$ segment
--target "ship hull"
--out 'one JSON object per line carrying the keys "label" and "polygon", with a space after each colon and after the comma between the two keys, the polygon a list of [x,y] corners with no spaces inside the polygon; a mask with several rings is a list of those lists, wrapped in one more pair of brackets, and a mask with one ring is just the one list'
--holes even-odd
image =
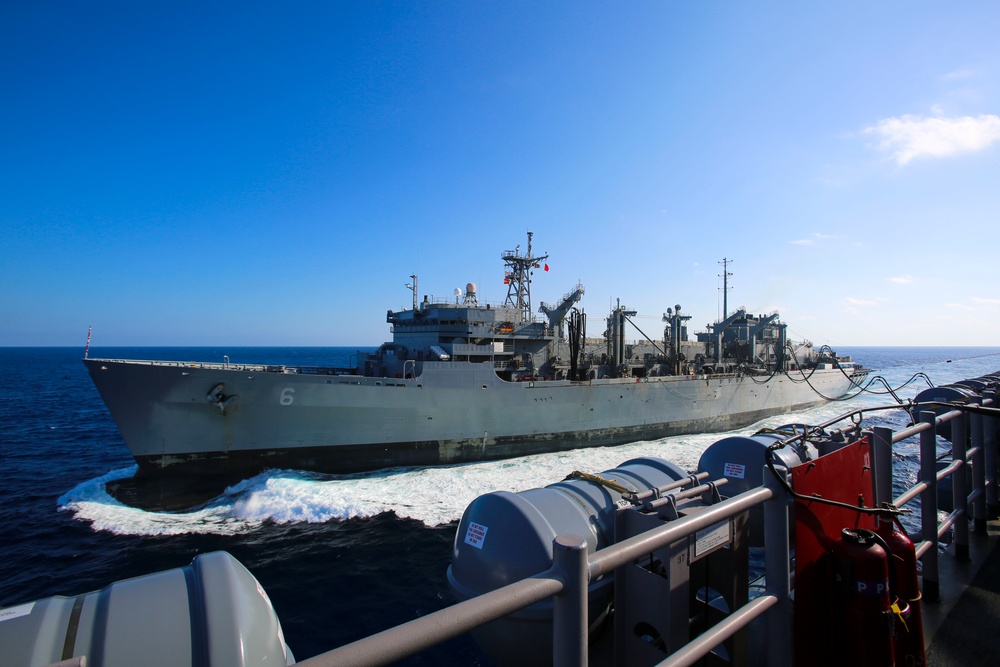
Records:
{"label": "ship hull", "polygon": [[606,379],[583,382],[557,381],[507,382],[498,377],[490,365],[455,362],[427,363],[418,377],[409,379],[289,372],[258,366],[86,359],[85,364],[143,473],[241,476],[272,468],[289,468],[333,473],[350,473],[394,466],[424,466],[489,460],[586,447],[614,445],[687,433],[727,431],[773,415],[807,408],[845,394],[853,382],[838,369],[814,371],[807,382],[787,376],[703,376]]}

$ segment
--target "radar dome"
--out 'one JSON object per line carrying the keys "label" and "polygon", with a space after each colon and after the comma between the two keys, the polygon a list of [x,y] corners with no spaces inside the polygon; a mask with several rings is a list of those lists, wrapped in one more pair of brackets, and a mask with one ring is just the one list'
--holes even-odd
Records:
{"label": "radar dome", "polygon": [[467,293],[471,294],[475,294],[477,289],[476,284],[471,282],[467,283],[466,290]]}

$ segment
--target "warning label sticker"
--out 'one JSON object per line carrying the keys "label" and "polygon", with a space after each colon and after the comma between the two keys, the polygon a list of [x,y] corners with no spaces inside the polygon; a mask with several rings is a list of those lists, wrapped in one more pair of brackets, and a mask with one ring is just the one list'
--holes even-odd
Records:
{"label": "warning label sticker", "polygon": [[728,478],[744,479],[745,475],[745,464],[726,463],[724,466],[724,476]]}
{"label": "warning label sticker", "polygon": [[730,525],[728,521],[724,521],[697,532],[693,555],[697,558],[713,550],[726,544],[730,541]]}
{"label": "warning label sticker", "polygon": [[478,549],[482,549],[488,527],[478,524],[474,522],[470,522],[464,540],[468,544]]}
{"label": "warning label sticker", "polygon": [[34,604],[34,602],[23,604],[18,606],[0,609],[0,621],[5,621],[30,614]]}

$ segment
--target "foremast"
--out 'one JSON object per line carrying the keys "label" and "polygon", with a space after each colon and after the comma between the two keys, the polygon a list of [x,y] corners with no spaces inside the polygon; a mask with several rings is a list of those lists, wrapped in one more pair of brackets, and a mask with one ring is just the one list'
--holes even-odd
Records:
{"label": "foremast", "polygon": [[508,286],[508,293],[506,298],[505,305],[519,310],[522,316],[522,321],[529,322],[533,319],[530,290],[532,269],[541,268],[541,263],[548,259],[548,254],[536,257],[532,256],[532,242],[533,232],[528,231],[527,252],[525,256],[520,253],[520,244],[512,251],[505,251],[501,257],[507,268],[504,281]]}

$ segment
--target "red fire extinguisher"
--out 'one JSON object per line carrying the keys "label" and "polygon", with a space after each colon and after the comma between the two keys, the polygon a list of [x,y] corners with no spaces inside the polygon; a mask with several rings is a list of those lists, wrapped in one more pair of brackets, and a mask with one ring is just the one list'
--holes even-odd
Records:
{"label": "red fire extinguisher", "polygon": [[840,540],[834,544],[832,553],[835,578],[833,614],[831,629],[834,633],[831,645],[838,654],[838,664],[855,666],[890,667],[894,664],[894,653],[892,603],[890,591],[888,553],[878,542],[882,540],[870,530],[844,528]]}
{"label": "red fire extinguisher", "polygon": [[877,533],[884,541],[889,551],[893,566],[891,574],[891,588],[899,600],[897,606],[900,610],[894,627],[894,652],[898,665],[925,665],[925,657],[921,605],[915,546],[903,528],[897,521],[898,529],[889,520],[882,518],[878,524]]}

